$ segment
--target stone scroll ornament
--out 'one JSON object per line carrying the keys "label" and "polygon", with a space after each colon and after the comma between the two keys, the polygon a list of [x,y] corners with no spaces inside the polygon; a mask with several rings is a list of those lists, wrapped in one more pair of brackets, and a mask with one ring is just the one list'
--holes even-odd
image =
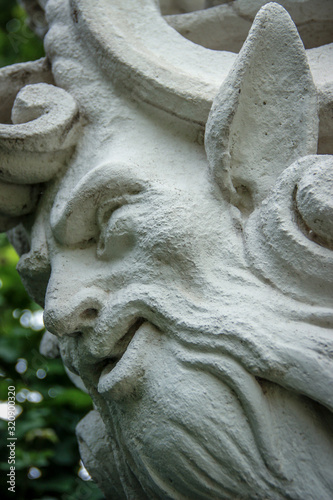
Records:
{"label": "stone scroll ornament", "polygon": [[[131,0],[50,0],[39,3],[45,10],[45,47],[47,60],[1,69],[0,89],[3,95],[2,124],[0,128],[1,225],[21,255],[18,270],[30,295],[45,308],[44,317],[48,332],[41,343],[41,351],[53,357],[60,353],[71,378],[92,396],[95,407],[78,425],[77,434],[83,463],[108,499],[331,499],[333,495],[333,159],[332,134],[333,86],[332,1],[280,1],[282,5],[256,0],[227,2]],[[26,2],[32,11],[38,2]]]}

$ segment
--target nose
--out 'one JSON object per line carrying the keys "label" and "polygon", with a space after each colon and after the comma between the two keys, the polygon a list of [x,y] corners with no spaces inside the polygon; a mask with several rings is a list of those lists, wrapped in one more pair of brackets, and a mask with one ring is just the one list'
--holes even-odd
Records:
{"label": "nose", "polygon": [[87,331],[93,328],[105,301],[106,297],[106,293],[95,287],[89,287],[81,289],[77,292],[73,290],[67,290],[66,294],[63,293],[56,287],[47,290],[44,313],[44,323],[47,330],[60,338],[67,336],[78,336]]}

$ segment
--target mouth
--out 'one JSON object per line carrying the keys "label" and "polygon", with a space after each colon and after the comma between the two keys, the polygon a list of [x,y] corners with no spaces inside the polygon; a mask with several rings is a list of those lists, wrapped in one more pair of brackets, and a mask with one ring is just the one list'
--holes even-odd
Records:
{"label": "mouth", "polygon": [[99,393],[105,392],[111,388],[112,383],[111,383],[114,378],[113,373],[127,351],[135,335],[141,327],[146,321],[144,318],[140,317],[133,323],[127,331],[116,344],[113,349],[113,354],[99,362],[95,366],[98,383],[97,382],[97,388]]}

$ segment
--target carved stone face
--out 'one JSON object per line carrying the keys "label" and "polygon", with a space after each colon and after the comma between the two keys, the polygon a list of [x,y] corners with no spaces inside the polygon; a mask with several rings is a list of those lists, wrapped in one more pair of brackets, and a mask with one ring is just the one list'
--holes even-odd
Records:
{"label": "carved stone face", "polygon": [[[331,207],[328,185],[332,186],[331,158],[316,155],[318,132],[316,94],[304,49],[287,14],[274,4],[261,12],[236,62],[217,95],[205,128],[205,149],[202,143],[203,129],[197,118],[202,112],[191,101],[202,103],[195,93],[180,110],[174,106],[183,89],[177,83],[177,99],[169,103],[170,82],[156,83],[145,61],[137,63],[151,87],[135,89],[146,104],[138,105],[111,89],[108,81],[97,86],[93,104],[78,91],[78,100],[90,117],[65,174],[48,186],[32,231],[32,252],[21,260],[20,272],[29,276],[32,255],[43,255],[52,272],[33,262],[42,277],[36,280],[36,289],[45,282],[45,323],[48,330],[58,336],[64,365],[81,377],[98,410],[88,427],[88,460],[103,465],[102,489],[113,498],[328,498],[332,489],[331,471],[332,443],[331,424],[332,394],[324,380],[331,380],[328,345],[331,341],[332,316],[331,307],[333,273]],[[55,66],[61,78],[67,75],[61,59]],[[89,73],[84,84],[95,81]],[[166,112],[150,108],[155,103]]]}
{"label": "carved stone face", "polygon": [[[142,148],[142,137],[132,137],[126,158],[123,152],[118,162],[114,148],[109,159],[73,183],[73,170],[69,172],[70,182],[76,186],[69,197],[59,188],[50,217],[52,233],[49,237],[52,272],[46,295],[45,322],[48,329],[59,337],[63,360],[69,369],[79,374],[102,415],[108,433],[120,455],[131,460],[130,470],[142,481],[144,490],[153,494],[172,491],[175,487],[181,492],[197,491],[208,495],[211,488],[210,480],[197,479],[195,485],[190,486],[201,462],[206,476],[213,463],[202,458],[207,439],[215,446],[208,453],[216,455],[213,476],[217,482],[220,472],[220,448],[229,454],[237,433],[226,414],[217,421],[229,427],[228,433],[222,433],[216,448],[215,413],[222,414],[226,405],[236,405],[232,412],[243,414],[232,389],[218,381],[204,369],[198,370],[190,367],[192,362],[199,362],[184,345],[198,335],[203,341],[205,335],[220,331],[223,316],[229,324],[246,314],[245,310],[236,311],[235,303],[246,303],[253,280],[242,254],[242,241],[237,211],[225,202],[210,179],[206,160],[200,147],[185,137],[176,138],[166,130],[152,133],[151,145],[147,144],[149,129],[144,127],[146,145]],[[216,486],[217,493],[236,488],[240,454],[236,450],[228,469],[231,478]],[[244,414],[239,423],[245,440],[240,449],[247,448],[254,439]],[[205,413],[203,418],[191,420],[198,412]],[[179,454],[179,441],[183,443],[183,459]],[[201,437],[199,431],[204,422],[208,424]],[[256,452],[250,454],[253,460],[261,461]],[[149,468],[149,473],[146,478],[141,467]],[[154,475],[159,477],[157,484],[151,484]],[[62,183],[64,191],[69,181],[65,178]],[[195,462],[193,470],[188,459]],[[159,144],[154,153],[153,144]],[[194,444],[192,434],[198,442]]]}
{"label": "carved stone face", "polygon": [[[108,467],[111,483],[116,476],[123,488],[149,497],[180,494],[225,496],[238,494],[283,495],[282,484],[289,479],[288,472],[296,464],[290,457],[288,435],[307,434],[322,448],[323,444],[315,432],[314,409],[299,396],[293,396],[276,381],[297,387],[299,380],[284,367],[290,363],[300,364],[296,370],[304,370],[305,359],[294,358],[290,342],[285,348],[286,339],[293,339],[293,348],[304,349],[300,324],[306,308],[255,276],[246,256],[240,211],[224,199],[211,176],[201,146],[191,141],[191,134],[175,135],[172,128],[140,127],[145,118],[136,113],[136,123],[142,132],[121,131],[130,147],[125,152],[116,146],[101,152],[99,165],[86,173],[78,170],[79,156],[60,184],[51,212],[48,238],[52,272],[46,295],[45,322],[48,329],[59,337],[62,357],[67,367],[82,378],[100,413],[110,442],[104,453],[105,461],[115,454]],[[293,446],[300,458],[311,443],[294,436]],[[275,451],[272,433],[284,442],[283,450]],[[319,420],[326,437],[326,412]],[[313,471],[314,451],[306,467]],[[274,401],[273,414],[267,399]],[[311,362],[307,369],[312,377]],[[127,480],[119,480],[125,473]]]}
{"label": "carved stone face", "polygon": [[[114,151],[109,162],[104,162],[74,182],[76,186],[68,199],[60,188],[51,213],[51,262],[52,272],[46,295],[45,321],[49,330],[60,337],[67,365],[81,374],[86,384],[110,390],[124,361],[119,361],[126,349],[125,359],[129,358],[136,330],[147,321],[164,331],[170,323],[180,322],[186,310],[190,314],[191,308],[215,308],[220,301],[218,295],[225,286],[223,282],[233,273],[246,272],[246,265],[241,253],[242,243],[239,231],[239,218],[231,216],[233,211],[213,187],[209,178],[206,160],[197,144],[190,144],[187,137],[174,138],[164,130],[159,137],[159,150],[152,154],[152,145],[142,150],[140,137],[133,139],[129,147],[130,155],[117,161]],[[116,391],[123,398],[140,384],[134,375],[133,388],[129,385]],[[134,365],[123,369],[125,378],[133,377]],[[147,349],[143,343],[137,357],[143,360]],[[102,370],[111,372],[98,382]],[[61,183],[65,187],[68,182],[66,178]],[[156,144],[156,132],[151,140]],[[164,149],[170,152],[166,158]],[[231,289],[224,294],[232,295]],[[140,361],[137,369],[142,369]],[[68,175],[73,176],[74,169]]]}
{"label": "carved stone face", "polygon": [[[50,215],[52,235],[48,236],[52,272],[46,293],[45,322],[48,329],[59,337],[62,357],[67,367],[80,376],[97,406],[118,459],[110,467],[112,477],[127,473],[126,488],[149,495],[197,494],[204,498],[214,492],[219,496],[241,491],[246,494],[250,491],[268,493],[279,481],[264,463],[276,462],[267,423],[261,423],[263,446],[257,439],[249,417],[269,413],[263,404],[260,386],[238,361],[245,356],[242,344],[255,325],[261,334],[264,313],[270,303],[273,318],[279,316],[277,310],[287,306],[281,297],[254,277],[243,255],[244,248],[238,211],[224,200],[209,175],[207,162],[198,145],[181,136],[177,138],[165,130],[153,133],[150,148],[147,139],[149,129],[144,127],[146,148],[142,149],[142,136],[133,137],[126,154],[122,153],[118,161],[115,149],[94,169],[73,182],[74,168],[62,182]],[[70,183],[76,185],[68,198],[65,186]],[[250,398],[254,409],[245,409]],[[263,472],[249,476],[249,469]],[[248,347],[248,363],[254,355]],[[160,147],[153,153],[153,144]]]}

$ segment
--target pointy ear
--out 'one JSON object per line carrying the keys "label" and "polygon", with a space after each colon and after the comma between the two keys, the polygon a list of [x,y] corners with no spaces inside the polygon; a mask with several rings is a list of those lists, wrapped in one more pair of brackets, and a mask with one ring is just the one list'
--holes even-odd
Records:
{"label": "pointy ear", "polygon": [[221,87],[213,103],[206,127],[205,144],[210,167],[220,188],[229,201],[247,214],[262,202],[282,171],[301,156],[316,153],[318,136],[318,120],[316,90],[313,82],[304,47],[293,22],[284,8],[275,3],[268,3],[258,13],[245,43],[231,71]]}

